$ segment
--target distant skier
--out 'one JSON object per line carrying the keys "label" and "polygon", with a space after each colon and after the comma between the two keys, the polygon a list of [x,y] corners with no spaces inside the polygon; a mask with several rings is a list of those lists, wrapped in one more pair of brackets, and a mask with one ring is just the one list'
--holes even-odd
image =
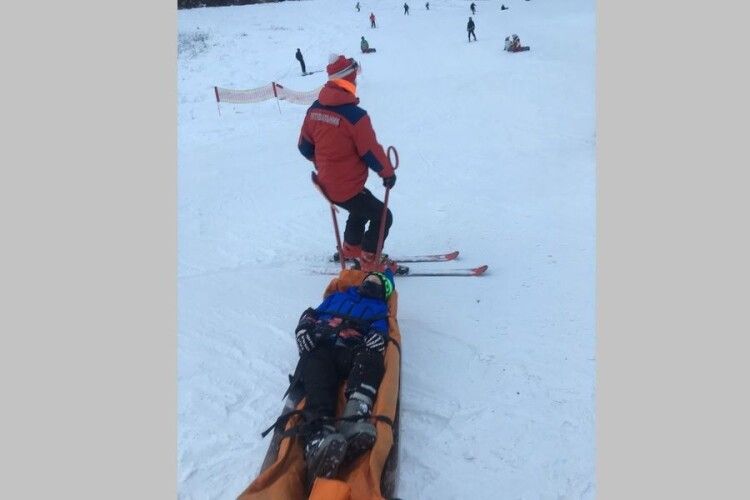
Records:
{"label": "distant skier", "polygon": [[376,48],[371,48],[370,49],[369,44],[363,35],[361,38],[361,49],[362,53],[371,53],[376,52]]}
{"label": "distant skier", "polygon": [[427,11],[428,10],[430,9],[429,5],[430,6],[429,2],[426,2],[425,6]]}
{"label": "distant skier", "polygon": [[[346,259],[358,259],[362,270],[368,271],[381,270],[385,267],[382,262],[375,262],[380,226],[385,205],[365,187],[369,169],[377,173],[383,180],[383,186],[393,188],[396,182],[395,171],[383,148],[378,142],[368,113],[358,106],[359,100],[356,96],[356,79],[360,65],[353,59],[338,55],[327,67],[328,81],[320,92],[319,97],[308,110],[299,136],[298,147],[301,154],[314,163],[320,187],[333,203],[349,212],[344,232],[342,257]],[[386,216],[384,238],[388,236],[393,217],[389,209]]]}
{"label": "distant skier", "polygon": [[469,20],[467,24],[467,29],[469,42],[471,41],[471,37],[473,36],[475,41],[477,40],[476,37],[475,32],[474,34],[475,25],[471,17],[469,17]]}
{"label": "distant skier", "polygon": [[[377,437],[376,427],[369,420],[379,387],[385,372],[384,353],[389,331],[387,301],[394,291],[393,273],[387,271],[369,273],[358,286],[353,286],[344,291],[330,294],[316,309],[308,308],[302,313],[295,332],[300,357],[299,366],[305,390],[307,419],[308,426],[304,435],[304,453],[308,477],[311,481],[316,477],[334,478],[341,463],[355,458],[373,447]],[[338,420],[335,425],[329,420],[335,417],[339,383],[346,379],[344,394],[347,400],[342,416],[352,420]]]}
{"label": "distant skier", "polygon": [[476,11],[476,7],[475,3],[472,2],[470,5],[470,9],[472,13],[472,15],[475,15]]}
{"label": "distant skier", "polygon": [[501,11],[506,10],[508,10],[508,6],[507,8],[503,3],[501,6]]}
{"label": "distant skier", "polygon": [[360,4],[358,1],[355,6],[355,7],[358,13],[359,11],[360,13]]}
{"label": "distant skier", "polygon": [[404,15],[409,15],[409,7],[407,3],[404,3]]}
{"label": "distant skier", "polygon": [[295,57],[299,62],[301,66],[303,76],[307,74],[304,59],[299,48],[298,47],[296,52]]}
{"label": "distant skier", "polygon": [[376,28],[376,18],[373,12],[372,14],[372,11],[369,17],[369,18],[371,22],[371,28]]}
{"label": "distant skier", "polygon": [[510,52],[519,52],[531,50],[529,46],[522,46],[519,38],[515,33],[505,38],[505,43],[504,50]]}

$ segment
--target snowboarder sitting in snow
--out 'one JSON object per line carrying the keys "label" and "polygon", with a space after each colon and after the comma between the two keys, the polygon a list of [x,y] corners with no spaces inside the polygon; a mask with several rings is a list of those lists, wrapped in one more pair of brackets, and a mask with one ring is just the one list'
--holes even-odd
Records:
{"label": "snowboarder sitting in snow", "polygon": [[[351,287],[344,291],[331,294],[315,309],[309,308],[302,314],[295,332],[302,365],[302,382],[305,389],[306,403],[305,410],[309,416],[304,453],[310,482],[316,477],[334,477],[340,464],[358,456],[371,448],[376,441],[376,427],[368,420],[384,373],[384,352],[388,334],[388,310],[387,301],[394,289],[393,274],[387,269],[384,273],[377,272],[369,273],[358,287]],[[342,417],[350,420],[334,420],[339,384],[346,378],[345,396],[347,400]]]}
{"label": "snowboarder sitting in snow", "polygon": [[363,35],[361,38],[361,49],[362,53],[369,53],[376,52],[376,48],[370,48],[368,43],[364,37]]}
{"label": "snowboarder sitting in snow", "polygon": [[505,38],[505,43],[504,50],[511,52],[519,52],[531,50],[529,46],[522,46],[519,38],[515,33]]}
{"label": "snowboarder sitting in snow", "polygon": [[[357,105],[360,101],[356,94],[356,78],[359,71],[359,62],[341,55],[333,55],[330,63],[326,68],[329,80],[321,90],[318,99],[309,108],[303,123],[298,143],[299,152],[313,163],[318,175],[318,185],[331,202],[349,212],[345,228],[341,256],[346,259],[358,259],[362,271],[379,271],[384,269],[387,263],[376,261],[380,226],[385,206],[365,186],[369,170],[373,171],[383,179],[383,185],[387,188],[393,188],[396,182],[395,171],[383,148],[378,142],[368,113]],[[386,215],[383,242],[387,236],[393,219],[390,208]]]}
{"label": "snowboarder sitting in snow", "polygon": [[501,4],[501,11],[504,10],[508,10],[508,6],[507,8],[504,4]]}

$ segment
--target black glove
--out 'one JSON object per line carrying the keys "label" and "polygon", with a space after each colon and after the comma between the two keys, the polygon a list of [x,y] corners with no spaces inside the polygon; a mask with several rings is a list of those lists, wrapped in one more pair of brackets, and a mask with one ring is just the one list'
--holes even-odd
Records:
{"label": "black glove", "polygon": [[385,349],[385,340],[383,335],[377,331],[371,330],[364,338],[364,343],[367,349],[382,353]]}
{"label": "black glove", "polygon": [[304,354],[312,351],[316,346],[314,338],[311,334],[312,330],[298,328],[295,333],[296,335],[296,340],[300,356]]}
{"label": "black glove", "polygon": [[383,178],[383,183],[384,187],[388,188],[392,188],[395,186],[396,180],[396,176],[394,173],[393,175]]}
{"label": "black glove", "polygon": [[308,307],[302,314],[295,330],[296,341],[300,355],[313,350],[316,344],[314,334],[316,323],[316,314],[314,309]]}

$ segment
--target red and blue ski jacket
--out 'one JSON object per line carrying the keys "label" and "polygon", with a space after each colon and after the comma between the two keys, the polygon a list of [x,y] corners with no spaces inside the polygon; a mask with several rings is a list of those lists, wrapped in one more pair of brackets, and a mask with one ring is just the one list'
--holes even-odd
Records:
{"label": "red and blue ski jacket", "polygon": [[382,179],[394,175],[394,170],[382,147],[378,142],[367,112],[358,106],[359,100],[354,94],[333,81],[328,81],[320,92],[319,97],[307,111],[302,127],[298,143],[298,149],[304,157],[313,162],[318,173],[318,181],[330,200],[336,202],[343,202],[352,198],[363,190],[368,176],[368,168],[374,170]]}

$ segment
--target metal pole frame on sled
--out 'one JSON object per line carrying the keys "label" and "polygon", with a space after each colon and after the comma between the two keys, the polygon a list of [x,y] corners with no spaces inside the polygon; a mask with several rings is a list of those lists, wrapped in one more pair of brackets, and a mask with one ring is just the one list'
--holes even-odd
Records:
{"label": "metal pole frame on sled", "polygon": [[345,259],[344,259],[339,227],[337,221],[336,213],[338,209],[325,192],[322,186],[319,184],[316,172],[312,171],[311,174],[311,180],[321,194],[329,203],[331,212],[339,258],[342,270],[345,270]]}
{"label": "metal pole frame on sled", "polygon": [[[388,211],[388,206],[390,187],[386,187],[384,199],[384,205],[383,214],[381,218],[376,254],[375,260],[376,264],[380,262],[381,257],[384,244],[384,234]],[[396,148],[393,146],[389,146],[387,150],[387,155],[393,166],[394,171],[399,167],[399,157]],[[395,157],[395,164],[391,159],[391,152],[393,152]]]}

